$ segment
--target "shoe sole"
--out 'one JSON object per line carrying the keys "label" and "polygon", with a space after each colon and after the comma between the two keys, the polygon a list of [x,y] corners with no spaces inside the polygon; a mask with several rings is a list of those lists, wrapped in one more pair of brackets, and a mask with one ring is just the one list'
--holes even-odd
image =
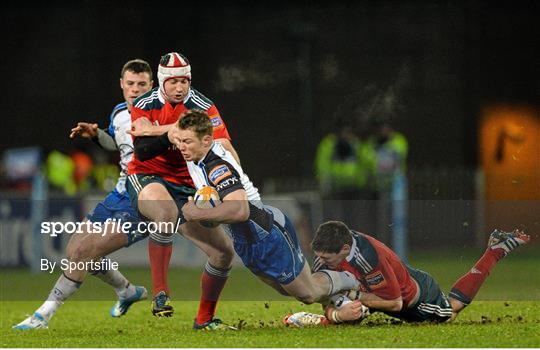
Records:
{"label": "shoe sole", "polygon": [[152,310],[152,314],[157,317],[172,317],[172,316],[174,312],[173,310],[168,310],[158,311]]}

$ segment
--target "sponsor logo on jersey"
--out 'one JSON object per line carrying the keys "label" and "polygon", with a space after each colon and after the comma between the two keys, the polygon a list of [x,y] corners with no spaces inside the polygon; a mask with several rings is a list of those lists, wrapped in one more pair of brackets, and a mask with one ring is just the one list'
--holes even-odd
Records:
{"label": "sponsor logo on jersey", "polygon": [[372,274],[368,274],[366,277],[366,281],[369,286],[374,289],[382,287],[386,285],[386,281],[381,271]]}
{"label": "sponsor logo on jersey", "polygon": [[231,176],[232,174],[227,165],[223,164],[215,167],[210,171],[208,177],[210,181],[214,184],[218,184],[221,180],[225,179],[227,176]]}
{"label": "sponsor logo on jersey", "polygon": [[152,175],[146,175],[140,180],[144,182],[151,181],[156,177]]}
{"label": "sponsor logo on jersey", "polygon": [[215,128],[223,124],[222,123],[220,116],[219,118],[219,116],[215,116],[210,119],[213,127]]}
{"label": "sponsor logo on jersey", "polygon": [[216,190],[219,191],[223,190],[239,182],[238,178],[237,177],[233,177],[223,181],[216,186]]}

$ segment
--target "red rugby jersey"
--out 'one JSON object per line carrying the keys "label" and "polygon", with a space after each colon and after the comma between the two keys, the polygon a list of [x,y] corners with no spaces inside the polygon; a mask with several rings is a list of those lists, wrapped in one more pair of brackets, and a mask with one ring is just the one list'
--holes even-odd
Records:
{"label": "red rugby jersey", "polygon": [[[138,98],[134,103],[131,113],[131,120],[134,121],[139,118],[144,117],[148,118],[151,122],[160,125],[165,125],[175,123],[184,112],[191,109],[197,109],[204,110],[209,116],[214,128],[213,135],[214,139],[223,138],[230,139],[227,129],[214,103],[192,87],[183,102],[173,107],[164,97],[158,86]],[[186,163],[181,153],[175,146],[171,146],[168,150],[154,158],[144,161],[138,160],[135,154],[128,166],[128,174],[154,174],[159,176],[166,180],[176,184],[194,187],[194,185],[189,174]]]}
{"label": "red rugby jersey", "polygon": [[[368,235],[351,230],[353,241],[350,255],[340,263],[336,271],[348,271],[354,274],[360,283],[360,289],[364,292],[372,293],[385,300],[392,300],[401,296],[403,300],[404,308],[408,306],[416,294],[417,288],[409,272],[409,267],[401,261],[397,254],[380,241]],[[313,269],[315,271],[327,268],[322,261],[317,257],[314,262]]]}

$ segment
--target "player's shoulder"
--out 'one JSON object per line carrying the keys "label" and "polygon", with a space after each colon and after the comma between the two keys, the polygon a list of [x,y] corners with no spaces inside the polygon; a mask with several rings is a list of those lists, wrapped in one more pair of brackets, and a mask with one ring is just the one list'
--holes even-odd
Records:
{"label": "player's shoulder", "polygon": [[368,236],[360,232],[352,231],[353,238],[355,241],[354,248],[354,252],[353,259],[356,265],[358,265],[364,273],[368,273],[373,270],[378,266],[379,262],[379,256],[376,248],[372,241],[368,237]]}
{"label": "player's shoulder", "polygon": [[206,111],[214,105],[213,101],[208,98],[201,93],[197,90],[193,88],[190,88],[187,98],[184,104],[188,109],[200,109]]}
{"label": "player's shoulder", "polygon": [[160,100],[159,95],[159,87],[155,87],[149,91],[144,94],[140,96],[133,102],[133,107],[143,110],[161,109],[163,107],[164,103]]}
{"label": "player's shoulder", "polygon": [[113,109],[111,113],[111,120],[112,120],[119,114],[128,110],[127,102],[123,102],[118,104],[113,108]]}
{"label": "player's shoulder", "polygon": [[235,160],[228,156],[227,152],[224,152],[221,145],[214,145],[207,155],[204,160],[204,166],[209,182],[217,186],[220,182],[230,177],[238,177],[238,172],[233,164]]}

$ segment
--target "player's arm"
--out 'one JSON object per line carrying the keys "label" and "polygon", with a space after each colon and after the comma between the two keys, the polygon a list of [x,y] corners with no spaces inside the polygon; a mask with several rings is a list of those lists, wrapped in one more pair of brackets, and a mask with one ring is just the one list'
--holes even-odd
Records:
{"label": "player's arm", "polygon": [[136,137],[134,140],[134,151],[137,159],[141,161],[145,161],[153,158],[161,154],[167,150],[172,144],[169,139],[166,132],[160,136],[148,137]]}
{"label": "player's arm", "polygon": [[175,126],[175,123],[163,125],[155,125],[147,118],[143,116],[132,121],[131,130],[127,130],[126,132],[131,135],[135,137],[147,137],[160,136],[168,132],[171,128]]}
{"label": "player's arm", "polygon": [[364,315],[364,311],[362,307],[362,302],[355,300],[343,306],[339,309],[333,306],[329,305],[324,308],[326,318],[332,323],[338,323],[354,321],[361,319]]}
{"label": "player's arm", "polygon": [[136,158],[141,161],[145,161],[153,158],[165,152],[172,144],[169,138],[170,131],[174,129],[167,125],[163,126],[163,131],[167,126],[168,130],[153,136],[149,136],[146,134],[153,134],[159,126],[153,125],[146,112],[133,106],[131,113],[132,125],[130,130],[125,131],[133,137],[134,151]]}
{"label": "player's arm", "polygon": [[70,138],[74,138],[78,136],[91,139],[94,142],[103,148],[110,151],[114,151],[118,149],[115,141],[110,134],[103,130],[98,127],[97,123],[78,122],[76,127],[72,128],[70,134]]}
{"label": "player's arm", "polygon": [[222,198],[223,202],[215,207],[202,209],[197,207],[194,202],[192,197],[189,197],[188,203],[183,206],[182,210],[184,217],[187,221],[207,221],[223,223],[227,224],[241,222],[248,220],[250,212],[248,200],[244,189],[238,189],[229,193]]}
{"label": "player's arm", "polygon": [[385,258],[380,259],[378,268],[366,275],[365,280],[372,292],[362,292],[359,299],[362,303],[371,309],[376,309],[381,311],[398,312],[403,308],[403,302],[400,285],[395,273],[392,267]]}
{"label": "player's arm", "polygon": [[376,310],[392,312],[398,312],[402,310],[403,304],[403,300],[401,296],[390,300],[384,299],[380,297],[373,293],[362,293],[360,300],[363,304],[371,309],[376,309]]}

